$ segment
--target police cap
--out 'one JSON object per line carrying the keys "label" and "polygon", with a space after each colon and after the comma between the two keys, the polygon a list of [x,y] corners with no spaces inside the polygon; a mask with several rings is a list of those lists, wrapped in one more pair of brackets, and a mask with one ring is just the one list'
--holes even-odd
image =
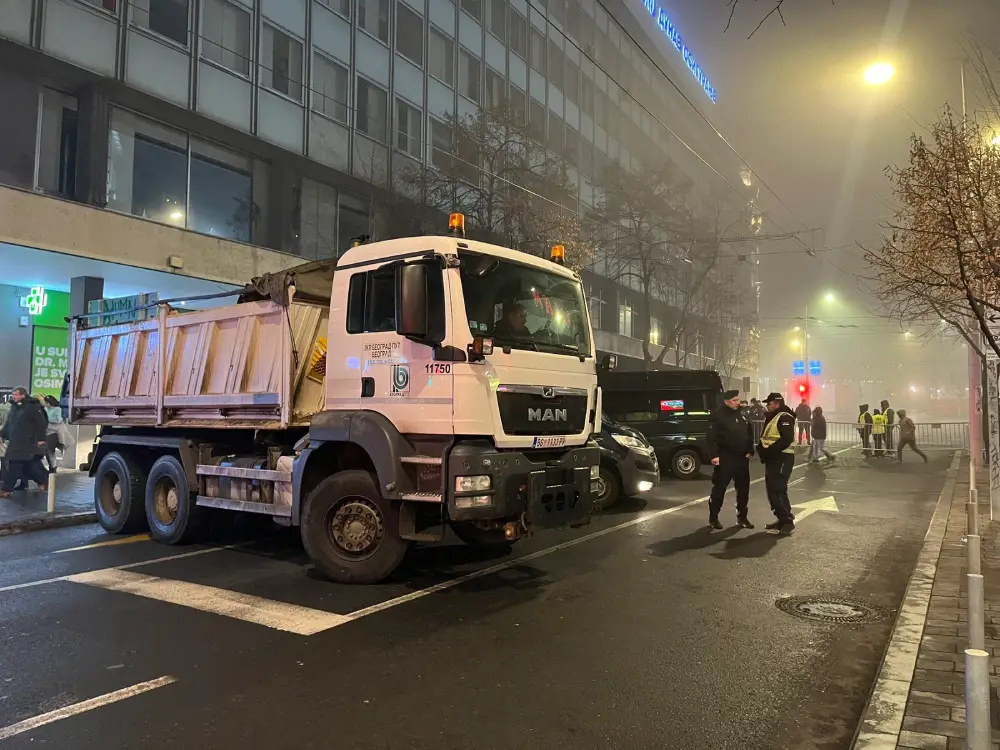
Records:
{"label": "police cap", "polygon": [[783,396],[778,392],[772,392],[765,398],[765,403],[769,403],[775,401],[784,401]]}

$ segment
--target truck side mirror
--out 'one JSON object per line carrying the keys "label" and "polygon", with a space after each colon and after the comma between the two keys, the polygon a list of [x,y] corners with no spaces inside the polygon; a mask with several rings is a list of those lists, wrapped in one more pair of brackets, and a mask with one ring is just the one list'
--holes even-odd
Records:
{"label": "truck side mirror", "polygon": [[426,263],[403,263],[397,267],[396,276],[396,331],[398,335],[418,339],[425,338],[428,333],[428,275],[429,269]]}

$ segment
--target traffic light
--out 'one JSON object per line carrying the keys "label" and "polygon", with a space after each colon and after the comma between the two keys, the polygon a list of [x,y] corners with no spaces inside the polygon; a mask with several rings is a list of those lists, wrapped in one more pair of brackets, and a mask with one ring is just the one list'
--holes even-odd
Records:
{"label": "traffic light", "polygon": [[800,398],[803,399],[808,399],[809,386],[806,382],[800,381],[797,385],[796,389]]}

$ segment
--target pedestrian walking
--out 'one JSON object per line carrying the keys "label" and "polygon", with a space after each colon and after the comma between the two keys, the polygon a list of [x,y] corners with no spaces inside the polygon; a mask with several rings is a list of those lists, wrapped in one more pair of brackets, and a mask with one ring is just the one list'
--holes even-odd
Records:
{"label": "pedestrian walking", "polygon": [[44,409],[47,420],[45,455],[47,471],[52,474],[57,472],[56,455],[57,450],[64,447],[60,439],[61,429],[63,425],[62,410],[57,399],[50,395],[46,395],[42,400],[44,404]]}
{"label": "pedestrian walking", "polygon": [[906,411],[901,409],[898,413],[899,419],[899,438],[897,450],[897,461],[902,462],[902,456],[903,448],[908,445],[916,453],[927,463],[929,458],[917,447],[915,434],[916,430],[916,426],[913,420],[907,416]]}
{"label": "pedestrian walking", "polygon": [[810,462],[819,462],[820,455],[824,455],[829,462],[833,462],[836,457],[825,449],[825,444],[827,437],[827,423],[821,407],[818,406],[813,409],[812,416],[812,442],[810,456]]}
{"label": "pedestrian walking", "polygon": [[772,511],[777,521],[766,525],[767,530],[776,530],[783,535],[789,535],[794,529],[794,520],[788,495],[788,482],[794,466],[795,413],[787,407],[781,394],[773,391],[767,396],[766,403],[768,414],[757,450],[765,469],[765,485]]}
{"label": "pedestrian walking", "polygon": [[754,452],[752,426],[740,407],[739,390],[730,390],[723,394],[723,405],[714,410],[709,420],[706,436],[706,441],[713,466],[712,487],[709,502],[709,526],[714,529],[723,529],[719,516],[728,487],[731,481],[736,491],[737,525],[751,530],[755,526],[748,520],[748,506],[750,486],[749,460]]}
{"label": "pedestrian walking", "polygon": [[883,447],[886,428],[886,418],[879,409],[874,409],[872,419],[872,434],[874,441],[875,457],[882,457],[886,455],[883,451]]}
{"label": "pedestrian walking", "polygon": [[871,455],[871,450],[870,439],[873,421],[872,416],[868,411],[869,407],[867,403],[859,406],[860,411],[857,423],[857,428],[862,444],[862,454],[866,456]]}
{"label": "pedestrian walking", "polygon": [[27,489],[29,480],[35,481],[41,491],[47,491],[48,477],[40,460],[45,450],[45,439],[47,423],[44,411],[41,404],[37,399],[30,397],[24,388],[18,387],[13,390],[11,406],[7,421],[0,432],[0,436],[7,444],[8,476],[0,493],[0,497],[9,497],[19,483],[23,483],[23,489]]}
{"label": "pedestrian walking", "polygon": [[888,400],[882,400],[880,404],[882,413],[886,418],[885,446],[887,455],[891,455],[894,449],[893,447],[895,442],[894,438],[895,422],[895,411],[891,408]]}
{"label": "pedestrian walking", "polygon": [[803,445],[803,436],[805,440],[805,444],[809,444],[811,440],[810,435],[812,413],[806,399],[804,397],[795,411],[795,415],[797,422],[797,441],[799,445]]}

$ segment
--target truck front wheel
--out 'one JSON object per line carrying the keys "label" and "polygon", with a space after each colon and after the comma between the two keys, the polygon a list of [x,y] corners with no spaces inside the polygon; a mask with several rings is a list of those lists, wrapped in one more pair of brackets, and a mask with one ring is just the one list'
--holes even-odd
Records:
{"label": "truck front wheel", "polygon": [[189,543],[196,540],[201,534],[206,516],[206,509],[196,506],[194,496],[190,490],[186,472],[176,456],[166,455],[158,459],[151,468],[146,482],[145,509],[151,535],[155,540],[171,545]]}
{"label": "truck front wheel", "polygon": [[329,579],[343,583],[374,584],[388,577],[399,565],[408,549],[408,544],[399,535],[399,505],[381,497],[376,481],[368,471],[348,469],[325,479],[308,495],[301,519],[301,537],[306,551],[318,571]]}
{"label": "truck front wheel", "polygon": [[94,489],[95,509],[99,522],[106,531],[113,534],[138,532],[142,530],[145,523],[143,496],[145,477],[140,466],[119,452],[111,452],[103,457],[94,476]]}

